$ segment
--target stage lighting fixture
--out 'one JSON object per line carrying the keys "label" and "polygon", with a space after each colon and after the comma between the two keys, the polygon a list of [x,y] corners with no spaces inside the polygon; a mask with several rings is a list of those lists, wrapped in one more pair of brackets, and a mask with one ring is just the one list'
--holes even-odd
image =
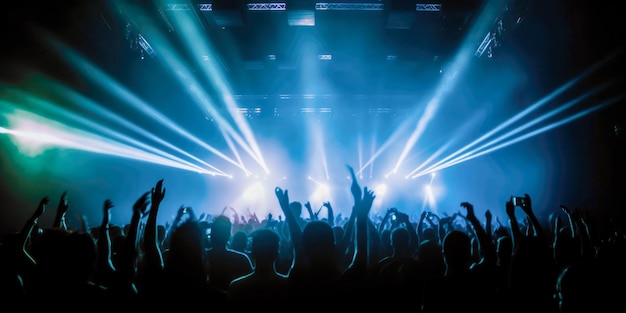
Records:
{"label": "stage lighting fixture", "polygon": [[325,3],[319,2],[315,4],[315,10],[340,10],[363,11],[382,11],[384,8],[384,4],[380,3]]}
{"label": "stage lighting fixture", "polygon": [[282,11],[286,10],[286,3],[282,2],[274,2],[272,3],[248,3],[247,6],[247,10],[250,11]]}
{"label": "stage lighting fixture", "polygon": [[442,4],[438,4],[428,3],[430,4],[417,3],[416,5],[415,3],[416,11],[435,12],[441,11]]}
{"label": "stage lighting fixture", "polygon": [[198,4],[199,11],[212,11],[212,4],[210,3],[202,3]]}
{"label": "stage lighting fixture", "polygon": [[153,57],[157,54],[156,53],[152,47],[144,37],[140,34],[138,34],[137,37],[137,41],[138,43],[142,48],[150,57]]}

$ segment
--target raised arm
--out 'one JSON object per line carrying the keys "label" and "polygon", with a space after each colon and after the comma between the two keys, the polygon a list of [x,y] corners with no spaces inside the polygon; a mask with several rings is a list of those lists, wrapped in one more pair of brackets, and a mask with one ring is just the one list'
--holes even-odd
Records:
{"label": "raised arm", "polygon": [[356,218],[356,209],[353,207],[351,214],[347,222],[343,226],[344,230],[343,237],[338,241],[337,246],[337,251],[341,251],[342,254],[349,257],[354,251],[354,246],[350,244],[353,242],[355,230]]}
{"label": "raised arm", "polygon": [[417,229],[417,233],[420,242],[424,239],[423,237],[423,233],[425,226],[425,221],[428,214],[428,211],[422,211],[422,212],[419,219]]}
{"label": "raised arm", "polygon": [[100,280],[104,282],[105,278],[114,276],[115,268],[111,259],[111,241],[109,227],[111,210],[114,206],[113,202],[109,199],[105,199],[103,206],[103,217],[98,231],[97,238],[98,258],[96,271],[100,276]]}
{"label": "raised arm", "polygon": [[582,256],[587,259],[594,258],[596,253],[593,241],[592,234],[592,230],[587,220],[586,216],[581,214],[578,221],[580,233],[581,241]]}
{"label": "raised arm", "polygon": [[21,274],[32,271],[36,263],[33,257],[28,253],[27,244],[34,228],[37,226],[38,219],[45,211],[46,207],[49,202],[49,197],[43,197],[38,204],[38,205],[33,213],[23,226],[16,239],[15,246],[16,251],[12,252],[16,257],[16,266]]}
{"label": "raised arm", "polygon": [[456,215],[451,215],[453,216],[445,216],[441,218],[439,218],[438,229],[438,234],[439,244],[443,246],[443,239],[444,241],[446,235],[450,230],[454,229],[453,222],[456,217]]}
{"label": "raised arm", "polygon": [[69,205],[67,192],[63,192],[59,201],[56,212],[54,222],[53,220],[52,228],[56,228],[67,229],[66,220],[65,221],[66,214],[69,208]]}
{"label": "raised arm", "polygon": [[419,236],[417,235],[417,231],[415,227],[411,222],[408,214],[399,211],[398,216],[398,220],[400,223],[404,223],[405,226],[410,236],[410,243],[412,250],[413,254],[415,254],[416,253],[419,246]]}
{"label": "raised arm", "polygon": [[513,196],[505,203],[505,210],[507,215],[509,219],[509,223],[511,232],[512,246],[513,244],[512,250],[514,255],[516,253],[518,245],[522,235],[521,232],[518,221],[515,215],[515,206],[513,203]]}
{"label": "raised arm", "polygon": [[382,219],[380,224],[378,226],[377,231],[379,235],[382,234],[383,230],[387,227],[387,223],[388,223],[391,216],[397,213],[397,209],[395,208],[388,208],[385,213],[385,214]]}
{"label": "raised arm", "polygon": [[91,224],[90,226],[89,221],[86,215],[80,214],[76,214],[76,217],[79,224],[78,228],[78,232],[79,231],[86,233],[91,233],[92,231]]}
{"label": "raised arm", "polygon": [[170,245],[171,237],[174,231],[180,224],[186,214],[188,208],[183,205],[181,205],[178,209],[176,214],[170,224],[168,224],[165,230],[165,235],[162,241],[161,246],[166,249],[168,249]]}
{"label": "raised arm", "polygon": [[144,232],[144,238],[143,242],[144,248],[144,255],[145,265],[147,269],[161,271],[164,265],[157,232],[157,218],[160,205],[165,196],[166,190],[163,186],[163,180],[159,180],[156,185],[151,191],[151,205]]}
{"label": "raised arm", "polygon": [[145,192],[139,197],[133,205],[131,219],[124,243],[124,245],[121,250],[122,255],[118,259],[117,265],[116,269],[121,280],[132,293],[136,293],[137,291],[134,282],[137,269],[138,253],[137,249],[138,243],[138,231],[140,222],[142,217],[148,214],[149,200],[150,192]]}
{"label": "raised arm", "polygon": [[474,209],[472,204],[468,202],[464,202],[460,205],[465,208],[467,212],[466,218],[471,224],[478,239],[479,245],[479,250],[481,253],[481,263],[487,263],[485,264],[495,265],[496,261],[496,257],[495,248],[492,242],[483,228],[475,214]]}
{"label": "raised arm", "polygon": [[494,242],[493,237],[493,230],[492,219],[493,217],[491,212],[489,211],[491,210],[486,210],[485,215],[486,220],[485,224],[485,228],[486,234],[490,242],[491,240],[492,244]]}
{"label": "raised arm", "polygon": [[324,206],[327,210],[328,222],[331,227],[334,227],[335,225],[335,218],[334,211],[330,202],[326,201],[327,202],[323,202],[323,208]]}
{"label": "raised arm", "polygon": [[580,248],[579,252],[582,257],[592,258],[594,253],[593,244],[591,240],[591,234],[588,226],[585,220],[578,209],[570,210],[567,206],[561,205],[562,211],[567,215],[570,229],[570,233],[571,237],[577,244]]}
{"label": "raised arm", "polygon": [[368,222],[371,206],[375,197],[372,191],[368,190],[366,186],[362,192],[352,167],[348,167],[352,178],[351,188],[350,189],[353,196],[356,215],[356,242],[355,255],[353,261],[350,265],[350,269],[361,271],[366,271],[368,264],[369,255],[368,254]]}
{"label": "raised arm", "polygon": [[363,275],[364,279],[369,265],[368,262],[370,258],[368,230],[369,214],[375,196],[372,190],[368,190],[368,188],[364,186],[363,194],[363,198],[358,205],[354,205],[357,209],[356,228],[356,246],[354,259],[350,267],[352,269]]}
{"label": "raised arm", "polygon": [[533,209],[531,199],[529,195],[525,194],[523,198],[523,202],[520,204],[518,204],[526,214],[529,219],[530,223],[535,231],[535,235],[542,240],[547,243],[547,236],[536,216]]}
{"label": "raised arm", "polygon": [[306,201],[304,204],[305,208],[306,208],[309,215],[310,220],[313,221],[318,220],[318,216],[313,212],[310,201]]}
{"label": "raised arm", "polygon": [[290,207],[290,202],[288,192],[288,190],[284,190],[279,187],[275,187],[275,193],[282,211],[285,216],[285,221],[286,221],[294,253],[291,266],[290,271],[295,267],[299,267],[303,259],[302,235],[302,231],[299,226],[294,213]]}

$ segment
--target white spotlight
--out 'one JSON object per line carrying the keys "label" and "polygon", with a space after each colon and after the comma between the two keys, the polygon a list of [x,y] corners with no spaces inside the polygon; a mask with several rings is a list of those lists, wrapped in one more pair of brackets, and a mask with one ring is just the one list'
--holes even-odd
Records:
{"label": "white spotlight", "polygon": [[383,197],[385,194],[387,189],[387,185],[385,184],[378,184],[375,188],[375,194],[378,196]]}

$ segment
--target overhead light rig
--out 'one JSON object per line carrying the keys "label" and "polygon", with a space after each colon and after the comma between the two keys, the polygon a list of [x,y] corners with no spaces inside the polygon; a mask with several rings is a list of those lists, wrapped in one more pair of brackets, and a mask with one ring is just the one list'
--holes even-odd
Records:
{"label": "overhead light rig", "polygon": [[517,28],[522,22],[528,8],[527,1],[521,0],[513,0],[505,4],[499,16],[495,20],[491,28],[483,38],[475,52],[474,55],[479,58],[485,56],[488,58],[492,58],[496,49],[500,47],[503,39],[508,31]]}

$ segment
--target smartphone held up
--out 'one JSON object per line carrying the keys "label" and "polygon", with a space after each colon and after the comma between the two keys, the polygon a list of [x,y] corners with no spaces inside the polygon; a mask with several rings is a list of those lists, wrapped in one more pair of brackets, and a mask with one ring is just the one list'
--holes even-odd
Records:
{"label": "smartphone held up", "polygon": [[526,205],[526,201],[525,197],[514,196],[513,198],[512,196],[512,201],[514,206],[525,207]]}

